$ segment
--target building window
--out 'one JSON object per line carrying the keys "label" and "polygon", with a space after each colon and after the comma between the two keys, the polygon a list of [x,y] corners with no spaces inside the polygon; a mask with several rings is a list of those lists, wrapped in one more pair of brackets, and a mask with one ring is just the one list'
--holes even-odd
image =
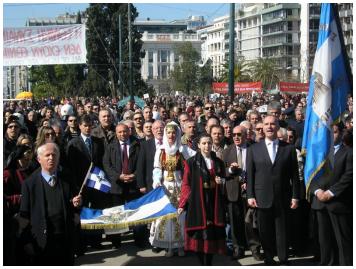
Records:
{"label": "building window", "polygon": [[168,71],[169,69],[167,65],[162,65],[162,70],[161,68],[162,72],[161,75],[161,79],[166,79],[168,76]]}
{"label": "building window", "polygon": [[149,63],[153,63],[153,53],[154,52],[150,51],[148,53],[148,61]]}
{"label": "building window", "polygon": [[148,79],[153,79],[153,65],[149,65],[148,68]]}
{"label": "building window", "polygon": [[169,62],[169,51],[165,50],[160,50],[158,54],[159,57],[158,62],[162,62],[164,63]]}

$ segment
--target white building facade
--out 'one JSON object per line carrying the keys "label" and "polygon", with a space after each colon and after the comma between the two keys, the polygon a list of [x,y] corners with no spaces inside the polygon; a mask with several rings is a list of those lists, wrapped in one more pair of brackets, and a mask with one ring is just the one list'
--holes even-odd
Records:
{"label": "white building facade", "polygon": [[135,24],[142,35],[143,46],[142,49],[146,52],[144,57],[141,61],[141,75],[144,81],[153,86],[157,93],[162,93],[166,92],[168,85],[169,74],[171,70],[174,70],[174,65],[179,63],[180,59],[179,55],[176,53],[175,49],[179,44],[183,44],[185,42],[191,42],[192,46],[197,50],[200,55],[201,51],[201,46],[202,42],[196,33],[186,31],[186,24],[176,24],[163,21],[136,21]]}

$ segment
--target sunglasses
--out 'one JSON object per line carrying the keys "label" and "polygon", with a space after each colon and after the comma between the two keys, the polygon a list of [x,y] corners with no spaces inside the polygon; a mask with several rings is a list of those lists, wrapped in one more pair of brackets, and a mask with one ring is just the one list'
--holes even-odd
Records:
{"label": "sunglasses", "polygon": [[47,138],[51,137],[50,136],[54,137],[55,135],[55,133],[51,133],[53,132],[49,133],[46,133],[45,136]]}
{"label": "sunglasses", "polygon": [[233,133],[233,137],[237,136],[238,137],[242,137],[242,133]]}
{"label": "sunglasses", "polygon": [[134,118],[135,122],[137,120],[142,120],[141,116],[140,118]]}
{"label": "sunglasses", "polygon": [[263,128],[256,128],[256,132],[257,130],[258,132],[263,130]]}
{"label": "sunglasses", "polygon": [[205,110],[214,110],[214,107],[205,107]]}

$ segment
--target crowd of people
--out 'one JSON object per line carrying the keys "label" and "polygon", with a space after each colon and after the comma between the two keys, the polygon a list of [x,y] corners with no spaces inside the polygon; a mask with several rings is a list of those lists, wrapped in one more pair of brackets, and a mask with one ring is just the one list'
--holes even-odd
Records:
{"label": "crowd of people", "polygon": [[[131,227],[135,245],[139,248],[151,247],[153,252],[165,251],[165,257],[185,256],[187,251],[196,253],[201,265],[213,265],[213,254],[225,255],[236,260],[245,257],[245,251],[251,250],[253,258],[268,265],[276,265],[275,255],[281,265],[287,265],[289,256],[311,254],[320,265],[352,265],[352,159],[353,105],[352,95],[348,99],[347,109],[341,116],[341,121],[333,126],[335,161],[333,170],[311,184],[307,194],[304,182],[304,157],[301,152],[307,99],[305,95],[242,94],[232,100],[223,96],[210,99],[197,96],[155,97],[146,100],[144,108],[130,101],[121,108],[116,100],[108,97],[86,98],[51,98],[34,101],[4,101],[3,175],[4,225],[4,265],[73,265],[76,257],[84,255],[88,248],[102,248],[103,230],[81,230],[79,217],[81,207],[102,209],[124,204],[140,197],[158,187],[163,186],[171,202],[177,209],[177,217],[172,219],[160,218],[149,225]],[[111,191],[107,193],[83,186],[88,170],[92,165],[102,169],[111,183]],[[121,235],[113,233],[104,237],[115,248],[121,248]]]}

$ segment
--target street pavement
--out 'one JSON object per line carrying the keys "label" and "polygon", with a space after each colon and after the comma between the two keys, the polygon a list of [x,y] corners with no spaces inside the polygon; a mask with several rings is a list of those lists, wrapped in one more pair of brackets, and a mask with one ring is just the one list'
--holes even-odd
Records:
{"label": "street pavement", "polygon": [[[122,246],[118,249],[113,249],[110,242],[102,242],[103,249],[98,250],[89,248],[85,255],[76,258],[75,265],[80,266],[198,266],[200,265],[196,256],[194,253],[186,253],[186,256],[180,257],[176,255],[173,257],[168,258],[164,256],[165,252],[163,250],[159,253],[153,253],[149,245],[148,247],[142,249],[135,246],[131,233],[122,235]],[[263,261],[257,261],[252,258],[250,251],[246,251],[246,257],[238,261],[234,261],[228,256],[214,255],[213,262],[213,266],[235,266],[239,265],[248,266],[259,266],[264,265]],[[312,261],[312,257],[309,255],[301,257],[290,257],[289,261],[291,266],[313,266],[317,264]],[[274,260],[278,261],[277,256]]]}

